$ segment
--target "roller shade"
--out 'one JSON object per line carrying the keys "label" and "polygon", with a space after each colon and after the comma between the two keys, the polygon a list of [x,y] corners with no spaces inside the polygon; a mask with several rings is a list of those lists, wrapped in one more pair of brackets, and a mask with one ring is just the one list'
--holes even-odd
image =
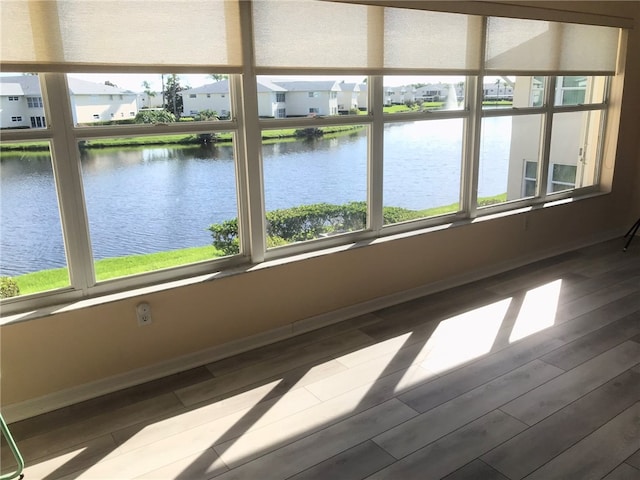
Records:
{"label": "roller shade", "polygon": [[72,0],[3,0],[0,4],[1,24],[1,62],[27,71],[31,63],[50,70],[66,70],[71,65],[92,65],[217,66],[230,70],[239,69],[242,60],[241,51],[239,9],[238,0],[106,0],[94,1]]}
{"label": "roller shade", "polygon": [[481,17],[465,15],[373,6],[303,0],[280,0],[276,1],[258,1],[253,4],[255,63],[258,68],[351,69],[375,73],[391,69],[408,69],[425,71],[474,71],[479,69],[481,24]]}
{"label": "roller shade", "polygon": [[544,21],[489,17],[487,24],[487,36],[485,66],[488,71],[546,73],[589,72],[607,74],[615,74],[619,35],[619,28]]}

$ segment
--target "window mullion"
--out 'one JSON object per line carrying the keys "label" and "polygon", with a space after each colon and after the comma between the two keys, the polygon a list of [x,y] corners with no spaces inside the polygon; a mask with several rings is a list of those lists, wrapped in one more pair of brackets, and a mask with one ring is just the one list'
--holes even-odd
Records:
{"label": "window mullion", "polygon": [[547,77],[547,89],[545,93],[545,110],[542,145],[541,152],[541,158],[539,163],[538,174],[537,196],[542,200],[546,199],[549,173],[549,166],[554,105],[555,101],[556,81],[556,76]]}
{"label": "window mullion", "polygon": [[368,102],[370,114],[374,120],[370,127],[368,138],[368,209],[369,215],[368,224],[368,228],[375,232],[379,232],[383,226],[383,175],[384,171],[383,164],[384,141],[383,96],[383,76],[368,76],[369,88],[369,97]]}
{"label": "window mullion", "polygon": [[44,80],[44,94],[48,108],[47,115],[52,135],[52,163],[59,202],[63,235],[71,285],[84,292],[95,284],[95,276],[83,190],[77,141],[72,131],[72,115],[70,109],[69,92],[65,75],[60,73],[41,74]]}
{"label": "window mullion", "polygon": [[461,210],[468,212],[469,218],[475,218],[477,214],[477,204],[479,177],[479,168],[481,139],[483,88],[485,68],[487,25],[487,17],[483,17],[480,49],[480,73],[468,82],[467,91],[470,114],[468,118],[464,141],[465,141],[463,166],[462,173],[463,177],[462,181]]}
{"label": "window mullion", "polygon": [[262,157],[261,131],[258,113],[257,79],[254,66],[252,7],[251,2],[240,2],[240,17],[243,27],[242,31],[243,55],[243,73],[241,81],[241,90],[242,118],[239,125],[245,125],[242,130],[244,149],[244,155],[237,160],[245,163],[245,184],[240,193],[245,193],[246,202],[241,202],[241,206],[246,205],[241,211],[239,226],[240,230],[243,252],[249,252],[252,263],[258,263],[264,260],[266,249],[266,223],[263,178]]}

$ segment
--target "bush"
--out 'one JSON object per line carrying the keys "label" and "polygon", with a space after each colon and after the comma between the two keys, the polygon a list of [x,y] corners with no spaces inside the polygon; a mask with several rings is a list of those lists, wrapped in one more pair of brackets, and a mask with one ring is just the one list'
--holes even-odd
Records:
{"label": "bush", "polygon": [[[324,203],[300,206],[272,211],[266,213],[267,227],[267,247],[281,246],[294,242],[309,240],[323,236],[363,229],[366,225],[366,202],[351,202],[341,205],[337,205]],[[237,218],[212,225],[208,228],[212,233],[214,247],[222,251],[227,255],[238,254],[239,248]],[[383,212],[385,223],[397,223],[423,217],[421,212],[398,207],[384,207]]]}
{"label": "bush", "polygon": [[238,225],[237,218],[231,220],[227,220],[221,223],[211,225],[208,229],[212,232],[213,240],[213,246],[217,249],[222,251],[226,255],[231,255],[239,253]]}
{"label": "bush", "polygon": [[16,296],[20,295],[20,291],[19,287],[17,283],[13,278],[5,276],[1,276],[0,279],[0,298],[7,298]]}
{"label": "bush", "polygon": [[195,116],[195,120],[200,121],[215,120],[219,120],[219,118],[217,112],[209,109],[206,109],[201,111]]}
{"label": "bush", "polygon": [[171,123],[176,121],[176,117],[173,113],[163,110],[142,110],[138,112],[135,118],[135,123]]}
{"label": "bush", "polygon": [[295,130],[295,136],[297,137],[312,138],[321,137],[324,133],[321,128],[313,127],[310,128],[300,129]]}

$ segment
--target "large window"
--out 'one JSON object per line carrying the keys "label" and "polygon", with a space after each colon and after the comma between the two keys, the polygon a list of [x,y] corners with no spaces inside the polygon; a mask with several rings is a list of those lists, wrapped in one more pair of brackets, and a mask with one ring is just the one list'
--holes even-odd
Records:
{"label": "large window", "polygon": [[[171,2],[151,12],[141,2],[126,2],[115,9],[110,2],[84,4],[52,1],[32,9],[27,2],[7,2],[2,17],[21,20],[2,23],[2,71],[28,72],[41,69],[41,75],[0,73],[2,88],[2,215],[0,273],[18,286],[2,304],[5,312],[216,271],[234,266],[431,226],[598,191],[611,80],[616,73],[619,28],[310,0],[295,2],[228,1],[195,3],[187,10]],[[189,35],[174,27],[176,18],[189,27]],[[129,48],[146,43],[156,37],[153,49]],[[308,29],[309,17],[323,29]],[[43,34],[42,24],[60,25]],[[349,18],[348,29],[335,18]]]}

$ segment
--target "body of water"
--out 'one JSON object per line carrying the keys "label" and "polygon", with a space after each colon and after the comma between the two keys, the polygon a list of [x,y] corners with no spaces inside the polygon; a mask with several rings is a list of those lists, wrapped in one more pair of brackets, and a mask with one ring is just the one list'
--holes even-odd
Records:
{"label": "body of water", "polygon": [[[198,147],[167,146],[84,150],[81,161],[84,193],[87,207],[93,252],[96,259],[157,252],[212,244],[208,225],[237,217],[236,175],[231,146]],[[49,155],[23,156],[3,156],[0,172],[0,274],[12,276],[66,265],[54,180]],[[265,201],[267,210],[324,202],[337,204],[366,200],[367,182],[367,131],[361,131],[335,138],[276,143],[263,146]],[[459,200],[462,139],[462,119],[391,124],[385,127],[384,144],[384,205],[421,209],[452,204]],[[489,118],[502,140],[495,139],[489,158],[495,157],[496,168],[487,173],[479,197],[505,193],[507,174],[504,167],[508,158],[511,118]]]}

